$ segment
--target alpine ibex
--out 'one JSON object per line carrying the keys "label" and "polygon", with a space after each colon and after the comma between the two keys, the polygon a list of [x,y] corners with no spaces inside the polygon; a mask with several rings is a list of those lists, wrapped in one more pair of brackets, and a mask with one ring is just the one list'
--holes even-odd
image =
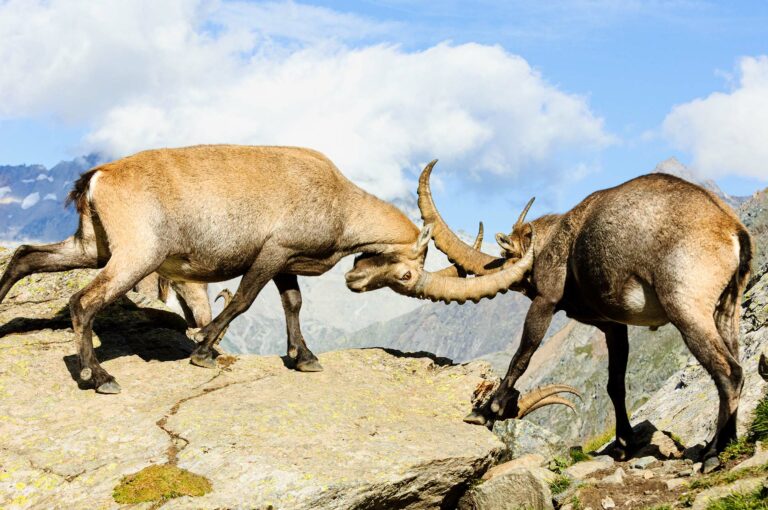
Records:
{"label": "alpine ibex", "polygon": [[476,425],[519,415],[519,394],[514,385],[527,368],[556,311],[564,310],[569,317],[597,327],[605,334],[609,355],[609,379],[607,389],[615,409],[617,442],[620,456],[635,445],[625,406],[625,375],[628,356],[627,324],[655,328],[670,322],[679,329],[690,351],[711,375],[718,389],[720,402],[716,432],[704,454],[711,459],[736,436],[736,417],[743,380],[738,355],[739,316],[741,297],[750,272],[751,237],[734,212],[715,195],[687,181],[665,174],[644,175],[612,188],[595,192],[565,214],[550,214],[526,223],[525,216],[533,201],[528,203],[509,234],[497,234],[497,240],[503,250],[504,258],[491,257],[462,242],[443,221],[434,204],[428,182],[435,161],[426,166],[419,180],[419,205],[424,221],[434,225],[434,244],[471,275],[489,275],[505,268],[533,248],[535,259],[531,275],[514,286],[533,300],[526,317],[521,341],[500,387],[486,404],[474,410],[465,420]]}
{"label": "alpine ibex", "polygon": [[200,343],[191,356],[192,363],[206,367],[214,366],[212,347],[230,321],[247,309],[267,282],[274,281],[280,292],[287,319],[288,354],[299,370],[320,370],[320,364],[304,342],[299,325],[300,293],[296,275],[319,275],[330,269],[344,256],[358,252],[353,269],[346,274],[346,286],[357,293],[387,286],[402,294],[439,299],[462,295],[475,299],[496,294],[522,279],[534,260],[531,252],[505,270],[481,278],[463,279],[450,270],[431,274],[422,268],[433,227],[418,228],[395,207],[367,193],[345,178],[327,158],[312,150],[286,147],[196,146],[187,148],[150,150],[89,170],[76,183],[68,198],[75,203],[80,216],[78,232],[63,242],[40,246],[22,246],[17,250],[0,280],[0,301],[18,279],[32,273],[103,267],[94,280],[71,298],[70,307],[81,367],[80,379],[92,381],[99,393],[119,393],[119,384],[97,361],[92,344],[92,323],[96,313],[154,271],[175,282],[213,282],[243,276],[237,292],[220,314],[192,336]]}

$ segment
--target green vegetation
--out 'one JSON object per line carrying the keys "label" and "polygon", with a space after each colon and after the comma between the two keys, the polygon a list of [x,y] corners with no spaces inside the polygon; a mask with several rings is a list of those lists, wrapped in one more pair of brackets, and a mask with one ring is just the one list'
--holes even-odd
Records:
{"label": "green vegetation", "polygon": [[758,404],[754,412],[753,420],[750,426],[748,435],[750,441],[754,442],[768,439],[768,396],[764,396]]}
{"label": "green vegetation", "polygon": [[583,505],[580,499],[577,495],[574,495],[571,500],[571,504],[573,508],[573,510],[583,510]]}
{"label": "green vegetation", "polygon": [[707,506],[707,510],[763,510],[768,509],[768,488],[762,487],[752,492],[744,494],[732,494],[712,502]]}
{"label": "green vegetation", "polygon": [[702,477],[692,481],[688,486],[692,489],[704,489],[720,485],[728,484],[743,478],[756,477],[764,474],[768,472],[768,464],[752,468],[743,469],[736,471],[719,471]]}
{"label": "green vegetation", "polygon": [[614,437],[615,431],[615,427],[611,426],[611,427],[607,429],[601,433],[591,438],[585,443],[583,447],[583,451],[587,452],[591,452],[596,451],[601,447],[607,443]]}
{"label": "green vegetation", "polygon": [[571,482],[570,478],[565,475],[559,475],[549,483],[549,486],[553,495],[559,494],[565,491],[570,486]]}
{"label": "green vegetation", "polygon": [[211,484],[206,478],[169,464],[149,466],[134,474],[123,477],[113,492],[113,497],[116,502],[122,504],[162,501],[183,496],[201,496],[212,491]]}
{"label": "green vegetation", "polygon": [[571,460],[572,464],[589,460],[592,458],[589,454],[585,453],[581,447],[573,447],[569,449],[569,453]]}
{"label": "green vegetation", "polygon": [[559,474],[563,472],[563,471],[572,464],[568,460],[562,457],[558,456],[551,460],[548,466],[549,470]]}
{"label": "green vegetation", "polygon": [[753,455],[756,446],[748,438],[743,436],[729,443],[719,456],[720,461],[724,463],[737,458],[747,455]]}

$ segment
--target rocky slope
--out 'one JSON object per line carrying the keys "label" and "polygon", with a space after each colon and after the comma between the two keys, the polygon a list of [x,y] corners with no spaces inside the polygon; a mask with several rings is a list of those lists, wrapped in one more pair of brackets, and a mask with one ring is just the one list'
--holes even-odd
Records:
{"label": "rocky slope", "polygon": [[755,246],[755,252],[753,262],[753,270],[756,275],[764,271],[768,268],[768,188],[756,193],[742,204],[739,210],[741,219],[750,231],[752,235]]}
{"label": "rocky slope", "polygon": [[196,499],[189,496],[140,504],[134,508],[279,508],[451,508],[472,479],[478,478],[497,458],[503,446],[488,429],[466,425],[460,419],[469,411],[472,392],[490,370],[483,362],[457,366],[427,355],[370,349],[333,352],[320,357],[326,371],[309,375],[288,370],[277,356],[220,357],[217,371],[193,367],[186,359],[193,346],[184,334],[185,322],[162,305],[132,293],[97,317],[98,356],[124,387],[120,395],[104,396],[76,384],[75,348],[67,308],[68,297],[93,276],[90,271],[33,276],[18,283],[0,311],[0,508],[118,508],[112,494],[125,475],[154,473],[147,466],[182,468],[209,481],[212,491]]}

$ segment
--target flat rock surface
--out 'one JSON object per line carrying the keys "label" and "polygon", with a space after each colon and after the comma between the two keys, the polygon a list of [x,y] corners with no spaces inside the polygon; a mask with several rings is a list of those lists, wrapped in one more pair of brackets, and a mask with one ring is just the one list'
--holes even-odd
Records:
{"label": "flat rock surface", "polygon": [[186,358],[194,345],[184,336],[185,322],[155,302],[148,302],[135,294],[109,307],[97,320],[95,330],[101,345],[96,351],[104,366],[123,387],[120,395],[101,395],[77,385],[74,339],[66,305],[70,295],[93,275],[85,271],[34,277],[19,283],[0,310],[0,508],[117,508],[111,493],[122,477],[150,465],[170,462],[210,479],[214,491],[202,497],[170,499],[162,508],[383,508],[394,507],[433,508],[456,500],[469,480],[480,476],[500,453],[502,445],[489,430],[461,422],[469,411],[472,392],[490,370],[486,364],[450,365],[426,355],[371,349],[334,352],[320,356],[325,372],[300,373],[287,369],[279,357],[242,356],[220,358],[219,369],[211,370],[191,366]]}

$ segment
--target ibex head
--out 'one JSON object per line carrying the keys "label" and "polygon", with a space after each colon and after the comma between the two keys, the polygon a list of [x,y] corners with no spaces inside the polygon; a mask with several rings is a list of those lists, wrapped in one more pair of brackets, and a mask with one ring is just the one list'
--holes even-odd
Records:
{"label": "ibex head", "polygon": [[496,240],[503,251],[503,256],[508,259],[516,259],[522,257],[524,253],[530,245],[532,236],[532,229],[531,225],[525,222],[525,218],[536,197],[532,197],[525,207],[514,225],[510,234],[496,233]]}
{"label": "ibex head", "polygon": [[381,254],[361,254],[356,257],[353,268],[346,275],[346,282],[349,289],[355,292],[364,292],[378,289],[384,287],[390,287],[401,294],[409,294],[409,290],[413,288],[418,280],[418,276],[424,272],[423,267],[428,245],[432,235],[432,225],[427,225],[420,231],[417,241],[410,247]]}
{"label": "ibex head", "polygon": [[381,254],[364,254],[357,257],[353,269],[345,275],[348,288],[356,292],[370,291],[387,286],[399,293],[413,297],[438,301],[463,303],[468,300],[476,302],[485,297],[490,298],[501,292],[505,292],[523,280],[533,264],[533,251],[529,250],[521,259],[493,274],[471,278],[464,278],[453,266],[437,272],[426,271],[423,266],[428,244],[432,236],[433,226],[429,224],[424,227],[413,245],[403,249]]}

